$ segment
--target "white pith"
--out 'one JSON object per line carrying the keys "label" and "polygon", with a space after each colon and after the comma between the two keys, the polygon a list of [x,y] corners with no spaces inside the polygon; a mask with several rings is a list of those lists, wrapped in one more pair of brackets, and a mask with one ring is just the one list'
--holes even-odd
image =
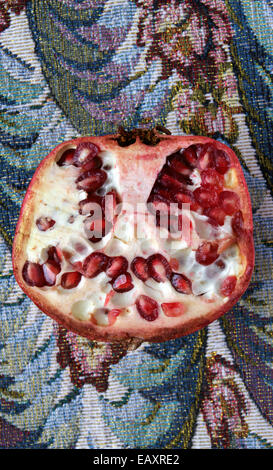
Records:
{"label": "white pith", "polygon": [[[73,271],[72,262],[82,261],[93,251],[102,251],[109,256],[123,255],[129,262],[129,271],[132,275],[134,288],[128,292],[114,294],[107,304],[107,309],[118,308],[123,309],[116,321],[115,325],[123,323],[137,324],[144,321],[139,315],[135,306],[135,301],[140,294],[145,294],[157,301],[159,305],[166,302],[182,302],[186,308],[186,312],[192,316],[202,316],[213,307],[218,307],[228,300],[219,294],[221,282],[228,276],[240,276],[242,267],[238,246],[234,244],[222,253],[219,258],[225,262],[225,269],[219,270],[214,262],[209,266],[203,266],[196,262],[194,252],[186,239],[166,238],[160,238],[158,229],[156,229],[152,215],[147,212],[146,223],[136,231],[132,223],[132,215],[125,212],[118,217],[113,230],[98,243],[91,243],[84,232],[83,223],[87,216],[79,214],[79,202],[87,197],[87,192],[77,189],[75,182],[81,170],[71,165],[60,167],[55,162],[45,170],[38,192],[35,196],[35,210],[33,216],[33,223],[26,249],[27,261],[43,263],[47,260],[47,249],[51,246],[57,246],[62,250],[68,251],[72,254],[71,262],[62,260],[62,272],[57,275],[56,283],[54,287],[32,288],[44,292],[49,301],[60,308],[64,314],[71,315],[79,321],[88,321],[93,317],[100,326],[108,325],[107,315],[103,314],[107,294],[112,290],[111,280],[104,272],[91,279],[83,276],[78,286],[73,289],[64,289],[60,284],[62,273]],[[160,252],[168,261],[174,257],[179,263],[179,267],[176,271],[184,274],[192,281],[193,295],[180,294],[174,289],[169,280],[159,283],[150,278],[145,283],[138,279],[130,270],[131,261],[138,255],[144,258]],[[111,166],[107,171],[108,177],[102,188],[104,193],[114,189],[121,195],[131,195],[125,198],[129,201],[134,201],[134,187],[137,183],[136,175],[132,174],[130,180],[120,176],[115,153],[107,151],[99,154],[104,166]],[[231,217],[226,216],[224,225],[216,229],[207,222],[207,217],[191,211],[190,218],[193,224],[193,233],[197,239],[223,239],[232,235]],[[56,223],[51,229],[43,232],[38,229],[35,222],[40,216],[53,218]],[[157,322],[161,320],[162,326],[179,322],[176,318],[166,317],[161,308]],[[200,184],[201,178],[197,169],[191,174],[194,185],[190,189],[196,189]],[[67,223],[71,216],[75,217],[73,223]],[[78,244],[82,244],[82,252],[77,251]],[[143,200],[142,211],[147,201]],[[145,198],[151,189],[147,188]],[[146,176],[140,173],[140,179]]]}

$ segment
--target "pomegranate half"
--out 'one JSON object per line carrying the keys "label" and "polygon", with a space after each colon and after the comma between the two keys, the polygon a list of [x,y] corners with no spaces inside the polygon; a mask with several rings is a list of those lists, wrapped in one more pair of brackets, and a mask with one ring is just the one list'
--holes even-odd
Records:
{"label": "pomegranate half", "polygon": [[39,165],[28,188],[22,207],[13,244],[13,264],[15,277],[23,290],[40,309],[65,327],[82,336],[102,341],[110,341],[137,338],[154,342],[164,341],[191,333],[205,326],[225,313],[236,303],[248,286],[254,265],[253,225],[250,197],[239,161],[232,150],[220,142],[204,137],[188,137],[165,135],[156,131],[135,130],[101,137],[83,137],[59,145]]}

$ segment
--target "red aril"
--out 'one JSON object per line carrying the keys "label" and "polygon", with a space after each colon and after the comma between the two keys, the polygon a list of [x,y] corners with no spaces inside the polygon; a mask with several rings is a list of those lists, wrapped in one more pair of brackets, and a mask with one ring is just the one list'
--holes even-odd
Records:
{"label": "red aril", "polygon": [[159,312],[159,308],[157,302],[153,299],[148,296],[144,295],[140,295],[137,299],[136,302],[136,306],[137,310],[141,317],[150,322],[154,321],[158,318]]}
{"label": "red aril", "polygon": [[99,196],[95,194],[91,194],[85,199],[80,201],[79,204],[79,213],[83,215],[85,215],[93,213],[102,213],[103,211],[103,197]]}
{"label": "red aril", "polygon": [[227,297],[225,296],[230,296],[234,290],[236,286],[237,281],[237,277],[235,276],[228,276],[222,283],[220,288],[220,292],[222,296]]}
{"label": "red aril", "polygon": [[98,170],[89,170],[84,172],[80,175],[76,181],[78,190],[79,189],[81,189],[87,192],[90,192],[95,191],[101,187],[104,183],[106,180],[107,176],[106,172],[100,169],[96,169]]}
{"label": "red aril", "polygon": [[213,263],[219,257],[218,250],[218,244],[213,242],[203,242],[198,248],[196,252],[196,261],[200,264],[206,266],[207,266]]}
{"label": "red aril", "polygon": [[230,216],[234,214],[240,207],[240,201],[239,197],[235,192],[231,191],[222,191],[219,196],[219,204],[226,214]]}
{"label": "red aril", "polygon": [[65,289],[71,289],[77,287],[80,282],[82,275],[82,274],[76,271],[72,271],[74,272],[67,272],[62,275],[61,280],[61,286]]}
{"label": "red aril", "polygon": [[107,313],[108,319],[108,325],[111,326],[115,323],[118,317],[122,312],[122,310],[120,309],[112,309]]}
{"label": "red aril", "polygon": [[109,259],[108,265],[106,271],[106,275],[111,278],[115,278],[116,277],[120,274],[126,272],[128,268],[128,262],[126,258],[122,256],[117,256]]}
{"label": "red aril", "polygon": [[39,217],[36,221],[37,228],[41,231],[46,231],[55,225],[55,221],[49,217]]}
{"label": "red aril", "polygon": [[220,207],[212,207],[214,208],[205,209],[204,214],[208,216],[212,221],[221,226],[223,226],[225,221],[226,214],[224,210]]}
{"label": "red aril", "polygon": [[231,224],[233,231],[236,237],[241,237],[244,233],[244,222],[243,218],[242,211],[238,210],[234,215],[232,219]]}
{"label": "red aril", "polygon": [[170,278],[172,271],[172,270],[168,262],[164,256],[158,253],[154,255],[149,256],[147,260],[148,272],[149,276],[153,278],[155,281],[159,282],[163,282],[167,279],[165,278]]}
{"label": "red aril", "polygon": [[83,272],[86,277],[91,278],[95,277],[100,273],[106,270],[108,263],[108,258],[105,254],[98,252],[94,252],[89,255],[84,261],[82,269],[83,269]]}
{"label": "red aril", "polygon": [[190,210],[195,211],[197,211],[200,206],[199,205],[195,200],[193,192],[190,191],[186,189],[181,190],[183,191],[178,191],[174,193],[174,197],[172,198],[175,200],[173,201],[178,203],[178,207],[181,208],[183,207],[182,204],[189,204],[190,206]]}
{"label": "red aril", "polygon": [[188,164],[191,168],[195,168],[197,164],[197,162],[203,147],[203,145],[198,144],[194,144],[184,149],[182,153],[183,159],[187,165]]}
{"label": "red aril", "polygon": [[[244,176],[238,160],[233,151],[223,144],[208,138],[192,136],[172,136],[141,129],[108,136],[79,138],[58,146],[40,164],[31,182],[24,200],[13,245],[13,265],[16,278],[20,286],[39,308],[66,328],[91,340],[104,341],[129,341],[133,338],[151,342],[164,341],[194,332],[218,318],[231,308],[245,290],[249,282],[254,262],[251,208]],[[185,219],[190,232],[184,231]],[[159,229],[160,221],[165,227]]]}
{"label": "red aril", "polygon": [[207,186],[213,187],[218,191],[219,191],[223,188],[224,184],[224,179],[222,175],[221,175],[215,170],[211,168],[210,168],[203,170],[201,173],[201,177],[202,185]]}
{"label": "red aril", "polygon": [[227,172],[230,167],[230,159],[226,152],[222,150],[218,150],[214,155],[215,163],[215,168],[219,173],[223,175]]}
{"label": "red aril", "polygon": [[57,162],[57,165],[60,166],[66,166],[71,165],[74,163],[74,159],[75,149],[72,148],[72,149],[69,148],[63,152],[60,158]]}
{"label": "red aril", "polygon": [[78,167],[82,166],[88,162],[88,161],[92,160],[98,155],[99,151],[99,149],[97,145],[91,142],[84,142],[80,144],[76,148],[74,156],[73,163],[73,164]]}
{"label": "red aril", "polygon": [[190,295],[192,292],[192,284],[190,280],[184,275],[180,273],[172,273],[171,278],[171,283],[175,290],[180,293]]}
{"label": "red aril", "polygon": [[50,260],[43,264],[43,271],[45,280],[47,285],[51,286],[55,285],[56,281],[56,276],[60,273],[61,269],[59,265],[54,261],[50,261]]}
{"label": "red aril", "polygon": [[22,274],[23,278],[27,285],[31,286],[42,287],[46,285],[46,282],[44,276],[43,268],[40,264],[32,262],[27,261],[24,265],[22,270]]}
{"label": "red aril", "polygon": [[149,278],[147,262],[146,261],[143,257],[135,257],[132,262],[131,265],[131,269],[133,273],[134,273],[136,277],[144,282]]}
{"label": "red aril", "polygon": [[126,272],[119,275],[112,281],[111,282],[113,289],[117,292],[127,292],[134,288],[134,286],[132,282],[132,278],[130,274],[131,273]]}
{"label": "red aril", "polygon": [[186,310],[186,308],[184,304],[180,302],[174,302],[170,303],[162,303],[161,306],[163,311],[166,316],[171,317],[178,317],[184,314]]}
{"label": "red aril", "polygon": [[194,194],[195,201],[203,208],[209,208],[214,207],[218,205],[218,195],[216,190],[212,187],[206,186],[207,187],[203,186],[201,187],[196,189],[193,194]]}

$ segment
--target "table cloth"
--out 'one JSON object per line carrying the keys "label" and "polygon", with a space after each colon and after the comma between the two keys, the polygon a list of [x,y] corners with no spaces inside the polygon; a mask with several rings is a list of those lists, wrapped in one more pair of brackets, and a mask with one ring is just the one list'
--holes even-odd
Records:
{"label": "table cloth", "polygon": [[[273,448],[273,367],[272,288],[273,244],[272,225],[273,71],[273,2],[269,0],[18,0],[0,0],[0,150],[1,192],[0,220],[1,238],[0,279],[1,300],[0,323],[0,448],[142,449],[237,448]],[[21,203],[28,184],[39,162],[60,142],[81,135],[114,133],[121,123],[127,129],[144,126],[165,125],[174,134],[191,134],[208,135],[225,143],[234,149],[241,162],[250,192],[253,206],[256,264],[251,284],[239,303],[226,315],[205,329],[183,338],[160,344],[142,343],[136,350],[120,344],[90,342],[61,328],[45,315],[22,293],[13,276],[11,262],[11,247]]]}

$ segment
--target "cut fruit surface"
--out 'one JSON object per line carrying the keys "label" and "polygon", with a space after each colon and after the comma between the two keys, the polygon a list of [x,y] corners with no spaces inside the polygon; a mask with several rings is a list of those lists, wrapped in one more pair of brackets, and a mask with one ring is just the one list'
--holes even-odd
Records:
{"label": "cut fruit surface", "polygon": [[233,151],[222,143],[203,137],[182,137],[152,133],[153,140],[143,131],[130,134],[79,138],[59,145],[41,162],[28,188],[22,207],[13,245],[13,266],[16,279],[23,290],[38,307],[66,328],[90,339],[110,341],[134,338],[157,342],[167,340],[191,333],[205,326],[225,313],[235,304],[246,289],[250,280],[254,263],[253,230],[251,204],[242,169]]}

